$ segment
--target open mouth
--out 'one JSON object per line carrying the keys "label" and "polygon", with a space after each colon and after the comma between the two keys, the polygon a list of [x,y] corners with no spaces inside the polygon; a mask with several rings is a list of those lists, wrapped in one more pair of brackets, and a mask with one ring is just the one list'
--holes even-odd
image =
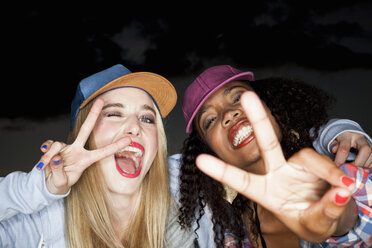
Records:
{"label": "open mouth", "polygon": [[119,173],[123,176],[129,178],[133,178],[137,177],[140,173],[142,168],[142,160],[144,153],[144,147],[138,143],[134,142],[133,141],[130,145],[119,151],[115,153],[115,157],[116,167]]}
{"label": "open mouth", "polygon": [[230,129],[229,136],[229,140],[233,148],[236,149],[240,148],[251,142],[254,138],[253,128],[252,127],[249,123],[247,119],[243,119],[238,122]]}

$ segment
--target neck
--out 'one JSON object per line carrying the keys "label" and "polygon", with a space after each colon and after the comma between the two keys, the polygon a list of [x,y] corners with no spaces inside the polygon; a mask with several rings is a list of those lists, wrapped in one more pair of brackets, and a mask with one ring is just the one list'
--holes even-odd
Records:
{"label": "neck", "polygon": [[139,191],[134,194],[130,195],[126,195],[114,193],[110,192],[111,204],[110,214],[112,223],[117,236],[122,240],[124,238],[126,230],[130,222],[132,216],[136,207],[137,200],[139,195]]}

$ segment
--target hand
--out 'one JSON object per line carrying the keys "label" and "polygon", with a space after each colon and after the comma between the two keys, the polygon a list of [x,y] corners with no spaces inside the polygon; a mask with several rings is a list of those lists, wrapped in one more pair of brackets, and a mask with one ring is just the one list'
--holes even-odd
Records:
{"label": "hand", "polygon": [[256,202],[271,212],[301,238],[313,242],[322,242],[337,230],[338,221],[344,212],[351,195],[351,191],[354,186],[353,181],[337,168],[331,160],[309,148],[302,150],[286,161],[282,152],[280,145],[265,111],[257,95],[252,92],[245,92],[242,96],[241,101],[244,109],[254,130],[257,143],[268,174],[262,175],[252,174],[224,162],[210,155],[200,155],[196,162],[200,170],[217,180],[228,185],[242,194]]}
{"label": "hand", "polygon": [[364,135],[357,133],[349,132],[345,132],[338,136],[330,145],[332,153],[336,154],[334,161],[338,167],[345,162],[349,154],[351,147],[358,151],[357,155],[353,163],[356,166],[364,167],[368,168],[372,168],[372,145]]}
{"label": "hand", "polygon": [[131,141],[130,137],[125,137],[112,144],[111,144],[99,149],[89,151],[84,148],[86,142],[104,105],[103,100],[97,99],[93,105],[86,119],[81,128],[75,141],[71,145],[67,145],[61,142],[46,141],[42,146],[41,150],[45,153],[38,163],[38,169],[45,169],[46,181],[46,185],[50,193],[55,194],[63,194],[67,193],[70,187],[76,183],[85,169],[86,169],[95,162],[111,155],[129,145]]}

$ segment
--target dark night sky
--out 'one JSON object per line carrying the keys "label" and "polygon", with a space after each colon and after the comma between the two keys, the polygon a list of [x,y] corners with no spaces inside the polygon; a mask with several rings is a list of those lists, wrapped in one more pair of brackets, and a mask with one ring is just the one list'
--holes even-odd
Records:
{"label": "dark night sky", "polygon": [[[67,135],[70,103],[79,80],[91,74],[120,62],[133,71],[151,71],[169,78],[174,84],[179,94],[179,103],[182,98],[182,91],[205,67],[221,64],[230,64],[238,68],[255,72],[257,78],[275,75],[299,77],[305,81],[319,86],[334,94],[339,101],[332,113],[333,117],[342,117],[356,120],[370,135],[372,131],[371,99],[372,87],[372,3],[368,1],[308,1],[273,1],[250,1],[246,8],[238,5],[196,13],[196,6],[178,6],[177,11],[168,11],[165,15],[150,8],[146,11],[141,8],[131,11],[120,6],[92,6],[81,8],[73,6],[29,6],[2,8],[2,59],[5,63],[1,70],[3,78],[0,118],[0,174],[8,171],[9,166],[14,169],[29,170],[36,163],[40,155],[38,148],[42,141],[48,138],[61,139]],[[166,122],[171,154],[177,152],[184,137],[184,125],[179,104]],[[179,13],[181,8],[185,13]]]}

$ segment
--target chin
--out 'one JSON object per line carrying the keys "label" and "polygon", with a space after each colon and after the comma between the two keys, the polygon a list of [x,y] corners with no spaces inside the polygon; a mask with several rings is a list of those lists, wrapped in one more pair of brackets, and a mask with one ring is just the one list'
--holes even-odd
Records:
{"label": "chin", "polygon": [[112,193],[120,195],[129,195],[127,196],[133,195],[139,191],[141,183],[139,180],[132,180],[124,182],[122,179],[121,182],[111,182],[107,184],[109,191]]}

